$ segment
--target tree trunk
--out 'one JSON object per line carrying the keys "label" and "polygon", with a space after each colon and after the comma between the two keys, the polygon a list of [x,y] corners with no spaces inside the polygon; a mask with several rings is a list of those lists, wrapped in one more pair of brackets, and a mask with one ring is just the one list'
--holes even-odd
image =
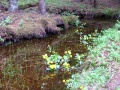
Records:
{"label": "tree trunk", "polygon": [[46,13],[46,7],[45,0],[39,0],[39,2],[38,9],[40,14],[45,15]]}
{"label": "tree trunk", "polygon": [[18,10],[18,0],[8,0],[9,4],[9,6],[8,10],[12,12],[14,12]]}
{"label": "tree trunk", "polygon": [[98,1],[94,0],[93,5],[94,8],[97,8],[97,2]]}

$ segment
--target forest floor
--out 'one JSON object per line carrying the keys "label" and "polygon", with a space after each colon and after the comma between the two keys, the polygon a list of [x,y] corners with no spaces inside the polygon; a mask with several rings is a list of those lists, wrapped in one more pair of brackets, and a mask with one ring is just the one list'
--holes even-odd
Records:
{"label": "forest floor", "polygon": [[[91,1],[91,2],[86,0],[82,0],[84,1],[82,2],[79,0],[46,0],[47,11],[50,13],[61,14],[65,15],[70,13],[74,14],[73,13],[78,15],[82,18],[88,18],[103,17],[112,17],[116,18],[117,16],[120,12],[120,6],[119,8],[120,3],[119,0],[114,0],[116,1],[110,0],[99,0],[99,2],[97,2],[96,7],[95,9],[94,4],[92,0]],[[39,0],[31,0],[33,1],[26,0],[26,2],[23,1],[25,0],[18,0],[19,5],[19,9],[22,11],[23,9],[27,9],[29,11],[33,11],[33,12],[37,9],[38,1]],[[4,7],[2,8],[7,10],[8,4],[5,0],[1,0],[0,2],[1,4],[0,8],[1,7],[3,6]]]}

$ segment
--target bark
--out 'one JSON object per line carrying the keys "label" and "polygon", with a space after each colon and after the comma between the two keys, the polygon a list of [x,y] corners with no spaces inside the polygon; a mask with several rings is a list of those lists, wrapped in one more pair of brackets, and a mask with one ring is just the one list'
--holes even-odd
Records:
{"label": "bark", "polygon": [[97,8],[97,2],[98,1],[94,0],[93,5],[94,8]]}
{"label": "bark", "polygon": [[43,15],[47,14],[46,13],[46,7],[45,0],[39,0],[39,6],[38,4],[39,13]]}
{"label": "bark", "polygon": [[18,0],[8,0],[9,4],[9,6],[8,10],[12,12],[14,12],[18,10]]}

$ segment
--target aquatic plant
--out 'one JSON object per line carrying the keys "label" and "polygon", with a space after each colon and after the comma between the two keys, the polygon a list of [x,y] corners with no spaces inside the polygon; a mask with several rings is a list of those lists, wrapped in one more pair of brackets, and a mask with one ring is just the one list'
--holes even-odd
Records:
{"label": "aquatic plant", "polygon": [[45,54],[42,56],[45,61],[45,63],[47,66],[47,70],[60,70],[58,69],[66,70],[70,70],[70,66],[71,67],[69,63],[70,59],[72,58],[71,51],[69,50],[67,51],[65,51],[63,56],[60,56],[57,52],[53,51],[51,53],[49,57],[48,54]]}
{"label": "aquatic plant", "polygon": [[83,58],[86,56],[84,54],[80,54],[76,53],[75,58],[76,62],[77,60],[77,66],[79,63],[79,65],[83,64],[84,60],[83,62]]}

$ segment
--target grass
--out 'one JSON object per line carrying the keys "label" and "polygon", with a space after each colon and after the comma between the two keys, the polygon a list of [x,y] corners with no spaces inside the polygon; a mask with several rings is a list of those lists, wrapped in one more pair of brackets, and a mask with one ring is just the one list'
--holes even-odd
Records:
{"label": "grass", "polygon": [[98,38],[94,39],[94,50],[93,48],[89,46],[89,50],[90,50],[89,54],[87,58],[87,60],[91,62],[90,68],[87,71],[83,70],[82,73],[77,73],[73,75],[72,76],[68,83],[65,84],[71,89],[69,90],[75,90],[81,87],[82,86],[84,86],[84,90],[93,90],[93,87],[96,90],[104,90],[105,88],[105,83],[110,79],[112,75],[114,75],[118,67],[120,59],[120,31],[118,30],[120,27],[120,23],[118,20],[114,27],[108,29],[103,31],[102,32],[103,35],[98,36]]}
{"label": "grass", "polygon": [[96,69],[86,72],[87,71],[83,71],[82,74],[77,73],[77,74],[72,75],[72,76],[71,80],[70,78],[67,84],[67,88],[70,88],[70,90],[76,90],[76,88],[78,88],[82,86],[83,86],[85,90],[88,90],[88,86],[92,86],[96,85],[97,87],[100,86],[104,86],[104,83],[108,80],[110,75],[109,75],[108,71],[109,70],[104,67],[97,67]]}

